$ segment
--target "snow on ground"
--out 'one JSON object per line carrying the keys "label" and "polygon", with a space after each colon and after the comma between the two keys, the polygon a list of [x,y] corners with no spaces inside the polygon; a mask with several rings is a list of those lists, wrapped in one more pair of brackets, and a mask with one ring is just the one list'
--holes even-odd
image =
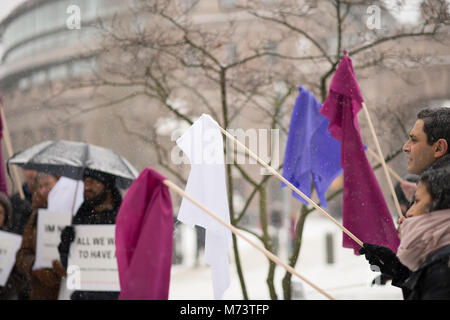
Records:
{"label": "snow on ground", "polygon": [[[402,299],[401,289],[392,286],[388,283],[383,286],[371,286],[372,280],[379,274],[371,271],[368,263],[363,256],[357,256],[353,254],[353,250],[342,247],[342,233],[338,227],[329,220],[318,213],[314,212],[307,219],[305,225],[302,246],[295,270],[301,275],[338,300],[383,300]],[[213,299],[213,294],[210,270],[209,266],[201,263],[197,268],[194,264],[195,250],[195,232],[189,227],[185,225],[179,225],[182,236],[182,245],[185,258],[182,265],[174,265],[172,269],[169,296],[170,300],[208,300]],[[269,265],[266,257],[244,240],[238,240],[243,271],[249,298],[253,300],[265,300],[270,298],[266,280]],[[242,300],[243,296],[234,261],[233,252],[231,248],[229,252],[231,284],[224,295],[224,300]],[[320,300],[328,299],[294,275],[292,279],[294,288],[300,289],[297,299]],[[327,233],[332,233],[334,241],[334,264],[326,264],[325,237]],[[283,299],[281,280],[286,272],[283,267],[277,266],[275,277],[275,284],[278,298]],[[261,244],[258,240],[249,235],[256,243]],[[303,296],[300,294],[303,287]],[[281,251],[279,257],[283,256]]]}

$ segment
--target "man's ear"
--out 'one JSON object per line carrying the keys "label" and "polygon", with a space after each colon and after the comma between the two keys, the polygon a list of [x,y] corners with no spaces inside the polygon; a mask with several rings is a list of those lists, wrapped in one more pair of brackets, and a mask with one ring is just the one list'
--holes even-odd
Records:
{"label": "man's ear", "polygon": [[449,147],[446,139],[441,138],[436,141],[434,145],[434,154],[436,158],[439,158],[445,155],[448,151],[448,149]]}

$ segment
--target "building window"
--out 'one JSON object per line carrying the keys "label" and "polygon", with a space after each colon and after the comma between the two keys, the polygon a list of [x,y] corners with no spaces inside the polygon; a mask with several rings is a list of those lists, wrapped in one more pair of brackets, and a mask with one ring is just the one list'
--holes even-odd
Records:
{"label": "building window", "polygon": [[232,64],[236,62],[238,58],[237,53],[237,45],[234,43],[229,43],[224,46],[226,53],[225,51],[226,57],[226,63],[228,64]]}
{"label": "building window", "polygon": [[299,39],[297,43],[297,50],[298,54],[302,56],[310,54],[311,48],[311,41],[303,37]]}
{"label": "building window", "polygon": [[198,2],[198,0],[179,0],[179,4],[180,8],[183,13],[187,13],[188,12],[195,7]]}
{"label": "building window", "polygon": [[53,66],[49,71],[49,77],[50,81],[52,81],[67,78],[68,76],[68,69],[66,65],[62,64],[61,65]]}
{"label": "building window", "polygon": [[228,9],[236,7],[237,4],[237,0],[219,0],[220,7],[225,8],[223,9]]}
{"label": "building window", "polygon": [[47,72],[44,70],[40,70],[42,71],[38,71],[34,73],[33,72],[32,79],[32,83],[35,85],[40,85],[46,82],[47,80]]}
{"label": "building window", "polygon": [[21,78],[18,83],[18,85],[19,89],[24,91],[29,89],[31,84],[30,77],[26,77],[28,76]]}
{"label": "building window", "polygon": [[[266,41],[263,48],[265,52],[271,53],[272,54],[276,54],[278,51],[278,43],[275,41],[273,41],[269,40],[271,41]],[[277,56],[269,55],[266,58],[266,63],[269,65],[274,65],[278,60]]]}
{"label": "building window", "polygon": [[268,6],[276,4],[277,0],[264,0],[262,1],[264,5],[268,5]]}

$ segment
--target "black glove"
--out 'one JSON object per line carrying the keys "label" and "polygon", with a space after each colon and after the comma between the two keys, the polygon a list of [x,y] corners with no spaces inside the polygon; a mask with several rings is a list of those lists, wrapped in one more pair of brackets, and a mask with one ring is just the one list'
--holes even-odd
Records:
{"label": "black glove", "polygon": [[75,234],[74,227],[72,226],[67,226],[62,230],[61,235],[61,242],[58,247],[58,250],[60,255],[60,259],[61,263],[66,270],[67,268],[68,258],[70,246],[72,242],[73,242],[75,238]]}
{"label": "black glove", "polygon": [[373,279],[371,283],[371,286],[376,285],[385,285],[387,282],[388,281],[393,279],[389,276],[385,274],[380,274]]}
{"label": "black glove", "polygon": [[359,251],[359,253],[365,255],[366,260],[372,265],[378,266],[381,273],[387,275],[393,279],[393,283],[396,282],[402,281],[409,277],[410,272],[408,268],[403,265],[399,260],[394,252],[390,249],[386,247],[367,243],[363,243],[363,247]]}
{"label": "black glove", "polygon": [[61,242],[66,244],[70,244],[74,241],[75,237],[75,233],[74,228],[73,226],[67,226],[62,230],[61,235]]}

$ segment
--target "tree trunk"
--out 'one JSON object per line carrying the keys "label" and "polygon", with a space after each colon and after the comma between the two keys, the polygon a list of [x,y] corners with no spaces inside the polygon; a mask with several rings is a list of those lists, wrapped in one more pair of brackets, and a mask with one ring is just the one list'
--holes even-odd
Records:
{"label": "tree trunk", "polygon": [[[304,225],[306,218],[311,211],[307,209],[306,205],[301,207],[301,214],[298,222],[296,228],[295,241],[293,251],[289,260],[289,265],[294,268],[298,258],[301,246],[302,241],[302,237]],[[282,281],[283,292],[285,300],[291,300],[291,281],[292,273],[286,272],[284,277]]]}

